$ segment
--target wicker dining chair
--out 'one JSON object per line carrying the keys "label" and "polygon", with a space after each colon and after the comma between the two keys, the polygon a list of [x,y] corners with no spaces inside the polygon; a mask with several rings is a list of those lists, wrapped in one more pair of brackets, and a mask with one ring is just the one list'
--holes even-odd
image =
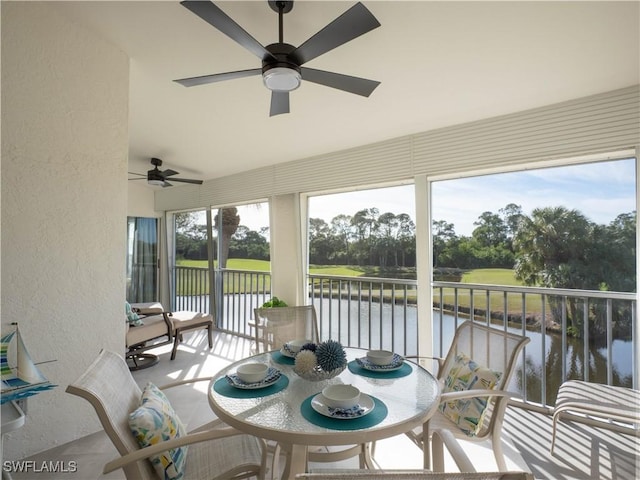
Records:
{"label": "wicker dining chair", "polygon": [[455,473],[433,472],[425,470],[408,471],[394,470],[339,470],[331,471],[327,470],[322,472],[297,475],[296,478],[302,480],[416,480],[535,480],[532,474],[524,472],[493,472]]}
{"label": "wicker dining chair", "polygon": [[[507,470],[502,447],[501,434],[504,416],[509,398],[516,396],[507,390],[516,366],[518,356],[530,339],[526,337],[507,332],[500,328],[494,328],[472,321],[465,321],[457,329],[446,357],[437,359],[438,367],[437,378],[443,383],[445,392],[441,397],[441,407],[428,422],[425,436],[421,427],[406,434],[425,452],[425,465],[428,469],[430,458],[433,454],[433,470],[440,471],[444,470],[443,457],[444,444],[455,459],[459,467],[469,465],[457,440],[480,441],[490,440],[499,472]],[[483,386],[484,378],[470,388],[457,391],[448,391],[447,385],[463,370],[469,372],[468,365],[478,366],[478,370],[468,376],[473,383],[473,378],[483,377],[483,372],[491,375],[497,372],[499,377],[491,390]],[[469,406],[486,404],[486,410],[478,417],[477,432],[463,426],[465,419],[474,416],[460,414],[457,423],[451,420],[457,414],[449,406],[456,408],[460,405]],[[461,382],[457,382],[455,390],[459,389]],[[434,437],[435,442],[430,442],[430,437]],[[462,468],[461,471],[474,471]]]}
{"label": "wicker dining chair", "polygon": [[300,340],[307,339],[317,343],[319,338],[317,318],[314,306],[306,306],[277,307],[269,308],[254,308],[255,320],[254,329],[257,352],[264,352],[279,349],[287,342],[296,339]]}
{"label": "wicker dining chair", "polygon": [[[135,382],[124,359],[114,352],[103,350],[82,375],[66,388],[66,392],[84,398],[93,406],[106,433],[121,456],[105,465],[103,474],[122,468],[128,480],[159,479],[158,474],[149,458],[188,445],[188,449],[184,458],[185,471],[182,479],[233,480],[254,477],[261,479],[265,477],[266,451],[263,441],[251,436],[243,434],[217,420],[196,429],[183,436],[178,436],[141,448],[133,434],[130,425],[130,414],[141,406],[142,391]],[[160,388],[161,390],[198,381],[211,381],[210,377],[175,382]],[[174,410],[166,403],[157,417],[157,419]],[[175,416],[172,420],[179,424]]]}

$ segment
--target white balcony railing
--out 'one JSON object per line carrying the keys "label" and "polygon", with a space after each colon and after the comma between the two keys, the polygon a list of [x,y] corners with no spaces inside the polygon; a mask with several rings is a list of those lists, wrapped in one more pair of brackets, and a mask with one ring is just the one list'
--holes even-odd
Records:
{"label": "white balcony railing", "polygon": [[[520,393],[524,401],[542,407],[553,406],[558,387],[567,378],[638,388],[638,343],[636,294],[629,293],[468,284],[450,282],[433,282],[434,311],[433,322],[434,351],[436,355],[445,355],[457,324],[470,318],[494,327],[515,331],[532,339],[524,351],[510,388]],[[308,275],[310,301],[317,309],[321,339],[334,338],[349,346],[390,349],[405,355],[419,354],[418,336],[417,287],[416,280]],[[216,272],[215,281],[219,287],[215,302],[217,328],[244,336],[252,335],[249,325],[254,309],[270,298],[270,274],[266,272],[225,270]],[[209,313],[210,300],[207,268],[175,267],[173,309],[193,309]]]}

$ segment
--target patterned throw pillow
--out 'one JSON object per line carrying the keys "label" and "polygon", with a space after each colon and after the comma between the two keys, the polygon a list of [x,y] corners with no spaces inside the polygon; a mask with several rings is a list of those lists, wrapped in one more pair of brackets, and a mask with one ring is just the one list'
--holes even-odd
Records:
{"label": "patterned throw pillow", "polygon": [[129,303],[125,301],[125,312],[128,323],[132,326],[140,326],[144,324],[137,313],[133,311],[132,307]]}
{"label": "patterned throw pillow", "polygon": [[[502,372],[495,372],[477,363],[461,352],[456,356],[455,361],[445,378],[443,392],[463,391],[473,389],[493,389],[502,376]],[[443,402],[439,405],[439,409],[445,416],[458,425],[461,430],[468,436],[476,436],[481,429],[485,411],[487,407],[488,397],[476,397],[478,398],[463,399]]]}
{"label": "patterned throw pillow", "polygon": [[[148,383],[143,391],[141,405],[129,415],[129,425],[134,436],[142,448],[164,441],[187,435],[186,429],[179,419],[164,393],[152,383]],[[184,446],[166,451],[150,458],[152,464],[161,479],[168,480],[177,480],[182,478],[184,473],[186,455],[188,447]]]}

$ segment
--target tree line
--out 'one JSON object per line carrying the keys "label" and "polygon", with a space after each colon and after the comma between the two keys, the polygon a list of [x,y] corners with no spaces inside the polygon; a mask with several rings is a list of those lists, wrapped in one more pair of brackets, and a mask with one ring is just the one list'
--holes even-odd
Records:
{"label": "tree line", "polygon": [[[563,207],[545,207],[534,209],[530,215],[523,214],[521,206],[511,203],[496,212],[485,211],[476,220],[470,236],[456,234],[454,225],[444,220],[434,220],[432,226],[433,264],[435,268],[450,268],[464,270],[480,268],[513,268],[517,278],[526,285],[546,287],[633,292],[636,288],[635,265],[635,245],[636,211],[620,214],[609,225],[599,225],[587,219],[581,212]],[[309,263],[317,265],[341,265],[374,266],[383,268],[416,267],[415,223],[408,214],[381,213],[374,207],[360,210],[353,215],[340,214],[329,220],[314,218],[309,219]],[[223,257],[269,260],[268,226],[256,231],[242,225],[236,208],[226,208],[214,218],[214,227],[227,247]],[[197,223],[193,213],[176,214],[176,258],[201,260],[207,258],[206,226]],[[218,238],[214,238],[216,248]]]}
{"label": "tree line", "polygon": [[[236,207],[228,207],[219,210],[218,214],[214,216],[214,230],[213,247],[214,251],[218,252],[218,238],[222,240],[222,247],[218,264],[223,268],[226,267],[227,258],[242,258],[262,260],[269,260],[268,227],[264,227],[258,232],[240,224],[240,217]],[[197,213],[191,212],[175,214],[175,250],[177,259],[196,260],[208,260],[207,233],[206,225],[198,222]]]}
{"label": "tree line", "polygon": [[[470,236],[456,234],[454,225],[444,220],[434,220],[432,227],[433,265],[436,269],[510,268],[524,285],[541,287],[630,292],[636,291],[636,252],[635,248],[636,212],[619,214],[609,225],[599,225],[589,220],[579,211],[560,206],[536,208],[529,215],[523,214],[521,206],[511,203],[495,212],[485,211],[478,217]],[[396,268],[415,272],[416,255],[415,224],[408,214],[380,213],[377,208],[365,208],[352,215],[341,214],[330,220],[315,218],[309,220],[309,263],[316,265],[340,265],[377,266],[383,271]],[[257,232],[241,225],[236,209],[224,209],[221,215],[216,216],[216,226],[225,245],[220,263],[224,267],[227,257],[269,260],[268,228]],[[179,258],[206,259],[206,228],[195,224],[185,214],[178,226],[176,236],[176,253]],[[566,311],[570,330],[580,336],[583,328],[579,299],[567,301]],[[614,330],[627,332],[631,319],[630,305],[614,308]],[[589,330],[592,335],[601,335],[605,328],[601,306],[594,305],[590,311]],[[550,297],[553,318],[560,319],[563,307],[561,299]]]}
{"label": "tree line", "polygon": [[387,212],[380,214],[376,207],[359,210],[353,216],[342,214],[335,217],[328,223],[324,219],[314,218],[309,219],[309,263],[321,265],[344,265],[377,266],[383,269],[396,267],[415,267],[416,258],[415,235],[415,223],[408,214]]}

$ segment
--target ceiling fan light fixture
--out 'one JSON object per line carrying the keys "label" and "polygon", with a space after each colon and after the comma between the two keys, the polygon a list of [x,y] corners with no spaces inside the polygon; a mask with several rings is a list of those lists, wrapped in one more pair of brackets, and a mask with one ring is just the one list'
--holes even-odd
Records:
{"label": "ceiling fan light fixture", "polygon": [[156,179],[149,179],[148,182],[149,185],[156,186],[163,186],[164,184],[164,180]]}
{"label": "ceiling fan light fixture", "polygon": [[274,91],[287,92],[295,90],[300,86],[302,78],[300,72],[292,68],[284,67],[275,67],[268,70],[263,73],[263,80],[264,84],[269,90]]}

